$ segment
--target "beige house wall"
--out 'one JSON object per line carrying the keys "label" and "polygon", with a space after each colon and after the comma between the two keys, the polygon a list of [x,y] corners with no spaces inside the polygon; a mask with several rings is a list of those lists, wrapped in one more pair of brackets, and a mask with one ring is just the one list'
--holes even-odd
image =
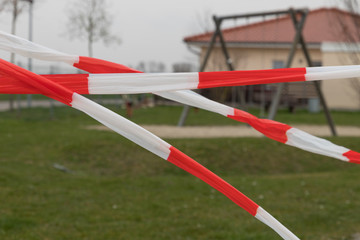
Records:
{"label": "beige house wall", "polygon": [[[322,89],[324,93],[327,102],[329,106],[333,109],[341,109],[356,110],[360,110],[360,79],[336,79],[334,80],[328,80],[322,82]],[[351,61],[351,57],[350,53],[330,52],[323,52],[323,62],[325,66],[348,65],[355,64]]]}
{"label": "beige house wall", "polygon": [[[235,70],[269,69],[273,68],[273,61],[284,61],[285,66],[287,61],[289,53],[289,49],[271,48],[266,49],[262,48],[250,48],[228,47],[228,51],[232,60]],[[322,89],[329,108],[334,109],[360,110],[360,80],[349,79],[347,80],[329,80],[322,82]],[[320,62],[325,66],[343,65],[352,64],[348,54],[336,52],[323,52],[319,49],[309,49],[310,55],[313,61]],[[220,48],[216,47],[212,52],[205,71],[215,71],[226,70],[228,69],[222,52]],[[293,61],[291,67],[307,67],[306,60],[301,50],[297,50]],[[201,64],[206,53],[207,48],[202,48],[201,55]]]}
{"label": "beige house wall", "polygon": [[[233,64],[236,70],[245,70],[268,69],[272,69],[274,60],[280,61],[284,61],[284,64],[286,64],[288,57],[289,53],[289,49],[274,49],[252,48],[228,48],[228,51],[233,62]],[[212,52],[208,62],[207,67],[204,71],[212,71],[227,70],[227,65],[226,65],[224,56],[220,48],[215,48]],[[299,49],[296,53],[293,61],[291,67],[303,67],[307,66],[305,58]],[[309,50],[313,61],[322,61],[321,53],[319,49],[315,50]],[[203,48],[201,52],[201,62],[202,62],[206,52],[206,48]]]}

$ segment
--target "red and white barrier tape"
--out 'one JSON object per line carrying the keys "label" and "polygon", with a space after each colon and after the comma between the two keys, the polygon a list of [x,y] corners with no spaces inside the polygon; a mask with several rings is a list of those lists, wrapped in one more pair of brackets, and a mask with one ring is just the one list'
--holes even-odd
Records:
{"label": "red and white barrier tape", "polygon": [[205,98],[198,94],[191,91],[177,91],[175,92],[168,92],[156,93],[160,96],[192,106],[197,107],[220,114],[232,119],[249,124],[249,125],[269,138],[288,145],[292,146],[311,152],[335,158],[343,161],[355,163],[360,163],[360,153],[356,152],[344,147],[336,145],[329,141],[312,135],[298,129],[282,123],[266,119],[260,119],[244,111],[227,106]]}
{"label": "red and white barrier tape", "polygon": [[[58,83],[62,85],[73,81],[73,77],[82,81],[76,85],[79,89],[73,89],[80,93],[101,94],[125,94],[149,92],[173,91],[177,90],[211,88],[218,87],[276,83],[337,79],[335,78],[345,78],[360,77],[360,66],[356,65],[348,66],[322,67],[278,69],[240,71],[211,72],[189,73],[143,73],[119,64],[114,63],[98,59],[80,56],[70,55],[33,43],[19,37],[0,31],[0,49],[20,54],[27,57],[50,61],[61,61],[83,70],[87,71],[94,74],[86,75],[61,75],[55,77]],[[93,73],[113,73],[115,74],[95,74]],[[1,85],[0,89],[5,90]]]}
{"label": "red and white barrier tape", "polygon": [[[158,95],[174,101],[212,111],[241,122],[247,123],[266,136],[272,139],[304,150],[354,163],[360,163],[360,154],[347,148],[336,145],[326,140],[314,136],[285,124],[270,120],[258,118],[244,111],[215,102],[191,91],[186,90],[167,92],[160,90],[179,88],[191,88],[199,85],[206,87],[223,84],[219,79],[242,81],[271,81],[290,78],[295,81],[302,81],[306,79],[326,77],[329,79],[334,77],[355,76],[359,73],[360,66],[355,65],[349,66],[316,67],[308,68],[282,69],[247,71],[167,74],[146,74],[122,65],[98,59],[64,54],[6,33],[0,32],[0,48],[27,56],[50,61],[61,61],[71,64],[80,69],[93,73],[123,73],[121,74],[90,74],[80,74],[58,75],[44,75],[49,79],[75,91],[80,94],[98,93],[105,94],[114,92],[121,93],[154,92]],[[2,77],[0,81],[0,93],[37,93],[38,90],[24,86],[12,77],[8,78]],[[173,82],[171,87],[167,80],[171,78]]]}
{"label": "red and white barrier tape", "polygon": [[[258,70],[243,71],[210,72],[188,73],[129,73],[95,74],[72,74],[47,76],[47,78],[57,82],[61,85],[73,84],[70,86],[76,91],[83,94],[130,94],[184,90],[193,89],[213,88],[218,87],[263,84],[287,82],[311,81],[320,79],[324,80],[328,79],[360,77],[360,66],[341,70],[322,72],[316,72],[316,69],[306,68]],[[12,79],[4,79],[0,84],[0,88],[1,92],[6,93],[28,93],[29,90],[23,89],[19,86],[14,85]],[[73,64],[79,68],[84,64]],[[84,57],[80,57],[80,63]],[[97,63],[99,60],[92,59]],[[71,82],[77,81],[75,85]],[[117,67],[113,65],[111,68]]]}
{"label": "red and white barrier tape", "polygon": [[289,240],[294,240],[298,239],[295,235],[268,213],[251,200],[228,183],[186,155],[151,133],[132,122],[88,99],[71,90],[51,81],[44,77],[30,72],[15,65],[0,59],[0,72],[5,75],[14,77],[19,81],[31,88],[36,88],[43,94],[75,108],[87,114],[113,130],[148,150],[199,178],[222,193],[239,206],[276,231],[283,238]]}

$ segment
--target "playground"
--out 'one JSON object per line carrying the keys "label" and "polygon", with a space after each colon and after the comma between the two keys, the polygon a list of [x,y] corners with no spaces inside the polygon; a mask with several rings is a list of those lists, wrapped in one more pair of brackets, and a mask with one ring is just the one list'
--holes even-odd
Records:
{"label": "playground", "polygon": [[[29,0],[29,39],[15,35],[16,15],[22,13],[17,1],[5,2],[1,9],[13,8],[12,34],[0,30],[0,49],[10,54],[10,61],[0,58],[0,143],[1,181],[0,238],[9,239],[283,239],[288,240],[311,239],[360,239],[359,223],[358,178],[360,159],[360,97],[360,50],[356,49],[360,36],[355,34],[358,3],[347,2],[347,11],[335,8],[322,8],[315,10],[300,8],[228,15],[213,15],[214,30],[183,38],[189,51],[196,55],[199,62],[199,72],[186,63],[174,64],[173,72],[165,72],[165,65],[152,62],[148,66],[143,62],[136,67],[93,57],[93,42],[103,40],[104,44],[121,43],[121,38],[110,33],[112,18],[105,10],[105,0],[77,1],[69,12],[69,28],[75,37],[87,37],[88,55],[63,52],[32,41],[32,9],[34,1]],[[65,65],[73,71],[62,74],[50,65],[50,72],[40,73],[33,70],[33,60]],[[15,63],[15,54],[28,59],[27,69],[21,62]],[[239,26],[230,27],[225,22],[243,21]],[[344,29],[350,32],[347,36],[352,42],[344,42]],[[329,17],[337,20],[337,25],[327,23]],[[338,32],[329,35],[331,29]],[[3,102],[8,97],[9,105]],[[23,98],[26,94],[26,108]]]}

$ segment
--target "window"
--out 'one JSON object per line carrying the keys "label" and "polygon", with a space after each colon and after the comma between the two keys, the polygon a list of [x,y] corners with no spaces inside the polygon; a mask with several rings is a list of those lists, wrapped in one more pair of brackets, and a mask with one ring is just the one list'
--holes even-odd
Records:
{"label": "window", "polygon": [[284,68],[285,66],[285,64],[283,60],[273,60],[272,63],[272,67],[273,69]]}
{"label": "window", "polygon": [[313,61],[312,64],[312,66],[317,67],[322,66],[322,62],[320,61]]}

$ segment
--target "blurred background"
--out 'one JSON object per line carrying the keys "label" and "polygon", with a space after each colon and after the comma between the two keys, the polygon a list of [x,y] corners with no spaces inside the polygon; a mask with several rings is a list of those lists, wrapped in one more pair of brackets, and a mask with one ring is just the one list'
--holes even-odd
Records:
{"label": "blurred background", "polygon": [[[99,123],[79,112],[40,95],[0,95],[0,239],[267,239],[281,239],[278,235],[203,182],[103,127]],[[0,30],[17,35],[56,50],[75,55],[90,56],[115,62],[146,72],[177,72],[218,71],[360,64],[360,9],[358,1],[312,0],[264,0],[250,1],[228,0],[155,0],[151,1],[129,0],[0,0]],[[343,162],[290,147],[266,138],[247,125],[201,109],[187,107],[150,94],[87,96],[152,131],[223,178],[263,207],[302,239],[339,239],[360,240],[359,165]],[[295,83],[280,85],[263,85],[205,90],[198,92],[209,98],[247,111],[258,117],[274,119],[325,138],[360,153],[360,79],[336,80],[320,83]],[[60,74],[81,72],[64,64],[32,60],[0,50],[0,57],[39,74]]]}

